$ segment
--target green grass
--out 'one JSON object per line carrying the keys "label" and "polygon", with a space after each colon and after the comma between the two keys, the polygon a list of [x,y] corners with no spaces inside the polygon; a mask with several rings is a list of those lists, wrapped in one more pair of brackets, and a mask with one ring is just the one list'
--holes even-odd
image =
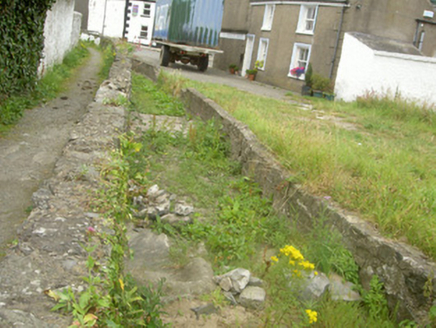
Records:
{"label": "green grass", "polygon": [[169,95],[165,92],[159,89],[153,82],[142,75],[134,73],[132,73],[132,88],[131,101],[135,111],[145,114],[167,115],[176,116],[183,116],[185,113],[183,106],[179,100]]}
{"label": "green grass", "polygon": [[42,79],[38,81],[33,91],[13,95],[0,104],[0,132],[6,132],[10,126],[18,121],[26,109],[29,109],[56,97],[58,93],[64,89],[64,83],[71,75],[74,69],[82,63],[88,55],[88,51],[83,43],[81,43],[69,53],[65,57],[62,64],[56,65],[46,73]]}
{"label": "green grass", "polygon": [[[356,212],[376,226],[385,236],[408,241],[436,260],[436,221],[436,143],[436,113],[400,100],[390,100],[386,98],[375,98],[370,95],[351,103],[312,100],[315,111],[306,111],[286,102],[254,95],[226,86],[183,80],[184,86],[193,87],[215,101],[239,120],[247,124],[260,140],[295,177],[295,181],[302,183],[307,190],[319,196],[328,196],[342,207]],[[334,119],[317,119],[318,115],[334,117]],[[163,76],[170,83],[173,77]]]}
{"label": "green grass", "polygon": [[[274,266],[268,265],[270,256],[286,245],[292,245],[301,250],[307,259],[316,264],[316,268],[326,273],[334,271],[340,274],[347,280],[357,282],[357,265],[342,244],[340,236],[324,226],[321,218],[313,231],[303,232],[285,217],[278,216],[272,209],[271,200],[263,198],[260,189],[250,178],[240,176],[240,166],[227,159],[229,148],[228,139],[219,133],[219,126],[213,122],[195,122],[186,135],[170,133],[153,129],[135,138],[143,144],[130,160],[130,179],[134,179],[137,174],[147,175],[148,185],[156,183],[162,188],[174,193],[195,206],[197,214],[193,224],[176,228],[158,221],[152,225],[158,233],[168,233],[174,241],[170,252],[176,267],[186,265],[189,260],[189,252],[198,248],[198,243],[204,243],[208,251],[208,258],[212,263],[216,273],[223,273],[237,267],[244,267],[265,280],[268,297],[265,311],[258,315],[264,327],[305,327],[309,325],[305,310],[309,308],[319,313],[318,322],[312,327],[365,327],[368,322],[374,327],[396,327],[385,314],[385,305],[379,306],[382,312],[373,314],[370,310],[384,295],[380,288],[372,292],[365,303],[351,303],[333,302],[327,298],[311,303],[300,302],[288,286],[290,277]],[[222,296],[216,291],[204,298],[221,304]],[[147,106],[159,108],[153,104],[161,98],[148,95]],[[143,108],[138,100],[131,109]],[[142,80],[134,79],[132,84],[138,83],[143,84]],[[149,92],[161,92],[162,86]]]}

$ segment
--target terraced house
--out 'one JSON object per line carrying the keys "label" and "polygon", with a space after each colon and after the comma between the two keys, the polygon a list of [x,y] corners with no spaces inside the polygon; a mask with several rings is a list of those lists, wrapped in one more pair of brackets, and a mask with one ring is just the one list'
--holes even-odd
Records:
{"label": "terraced house", "polygon": [[308,63],[312,63],[313,71],[335,81],[343,52],[344,35],[348,34],[375,51],[391,52],[416,56],[436,57],[436,22],[434,15],[436,0],[315,0],[285,1],[263,0],[225,0],[224,14],[220,45],[225,52],[215,58],[215,65],[225,70],[229,64],[235,64],[242,68],[241,72],[254,67],[254,63],[258,60],[265,62],[255,80],[299,92],[304,82],[304,74],[298,77],[289,71],[296,67],[307,67]]}

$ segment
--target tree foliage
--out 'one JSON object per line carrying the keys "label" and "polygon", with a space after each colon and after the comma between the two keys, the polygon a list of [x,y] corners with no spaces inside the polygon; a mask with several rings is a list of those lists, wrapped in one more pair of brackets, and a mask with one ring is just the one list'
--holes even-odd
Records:
{"label": "tree foliage", "polygon": [[37,78],[37,72],[44,46],[44,25],[47,12],[56,0],[0,0],[0,34],[1,38],[0,43],[0,102],[12,94],[32,89]]}

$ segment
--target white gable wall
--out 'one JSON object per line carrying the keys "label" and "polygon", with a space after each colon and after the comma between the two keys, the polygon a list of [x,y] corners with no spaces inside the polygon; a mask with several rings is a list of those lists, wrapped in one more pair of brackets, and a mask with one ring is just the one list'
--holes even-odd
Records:
{"label": "white gable wall", "polygon": [[386,94],[393,96],[398,93],[404,98],[412,101],[416,101],[421,104],[431,104],[436,105],[436,93],[432,92],[436,89],[436,58],[377,51],[370,48],[351,35],[346,33],[344,39],[341,57],[339,64],[335,87],[335,91],[337,98],[347,101],[352,101],[368,92],[382,95]]}
{"label": "white gable wall", "polygon": [[[126,31],[126,35],[128,42],[139,43],[145,45],[150,45],[151,43],[153,30],[154,26],[155,8],[155,3],[146,1],[129,1],[129,11]],[[147,38],[141,37],[141,29],[142,25],[148,27],[148,33]],[[144,5],[150,5],[150,17],[145,17],[143,14],[144,9]],[[134,8],[136,6],[137,12],[136,14]]]}
{"label": "white gable wall", "polygon": [[123,36],[124,24],[125,8],[126,2],[123,0],[89,0],[88,27],[88,31],[93,32],[109,37],[122,38]]}

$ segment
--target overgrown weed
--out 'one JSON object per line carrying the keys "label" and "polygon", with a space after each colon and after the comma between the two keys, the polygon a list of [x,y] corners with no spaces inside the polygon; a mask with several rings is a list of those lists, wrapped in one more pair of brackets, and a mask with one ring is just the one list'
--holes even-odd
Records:
{"label": "overgrown weed", "polygon": [[[129,184],[140,185],[147,185],[146,177],[134,170],[131,170],[130,163],[137,161],[142,146],[134,140],[133,135],[122,135],[120,139],[120,148],[112,152],[112,160],[100,169],[104,184],[95,197],[95,205],[98,211],[103,212],[108,227],[113,233],[98,232],[92,227],[88,228],[90,243],[94,238],[98,239],[97,246],[85,246],[88,253],[88,276],[82,278],[89,285],[86,290],[76,296],[71,289],[52,297],[60,301],[52,310],[59,310],[63,309],[73,315],[74,321],[72,326],[91,327],[99,326],[110,327],[138,327],[142,326],[155,327],[169,327],[161,322],[160,317],[163,305],[161,301],[163,280],[156,286],[144,286],[139,288],[131,277],[124,272],[124,259],[132,255],[128,245],[126,224],[131,218],[130,211]],[[98,264],[92,253],[98,245],[104,244],[110,246],[111,254],[104,266]]]}

